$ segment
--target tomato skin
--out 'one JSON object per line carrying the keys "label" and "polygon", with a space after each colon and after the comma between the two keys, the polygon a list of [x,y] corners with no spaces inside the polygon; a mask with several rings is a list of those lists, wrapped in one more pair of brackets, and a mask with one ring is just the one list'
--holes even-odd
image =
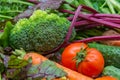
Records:
{"label": "tomato skin", "polygon": [[86,47],[87,49],[87,45],[84,43],[73,43],[71,44],[65,48],[64,52],[63,50],[61,61],[62,61],[62,65],[73,70],[77,71],[76,64],[76,60],[74,58],[76,57],[76,53],[80,52],[81,48],[85,49]]}
{"label": "tomato skin", "polygon": [[[100,53],[97,49],[93,48],[88,48],[87,44],[83,43],[73,43],[69,45],[68,45],[64,50],[62,54],[62,59],[61,57],[62,65],[64,66],[71,69],[79,72],[90,77],[93,77],[94,78],[98,76],[102,71],[104,67],[104,59],[102,55],[102,53]],[[81,52],[81,48],[86,50],[85,55],[85,56],[82,61],[77,65],[79,66],[76,66],[76,60],[74,59],[77,55],[77,53]]]}
{"label": "tomato skin", "polygon": [[102,71],[104,67],[104,59],[102,55],[97,49],[93,48],[89,48],[88,50],[87,48],[87,54],[83,61],[79,64],[78,68],[78,72],[79,72],[90,77],[97,77]]}

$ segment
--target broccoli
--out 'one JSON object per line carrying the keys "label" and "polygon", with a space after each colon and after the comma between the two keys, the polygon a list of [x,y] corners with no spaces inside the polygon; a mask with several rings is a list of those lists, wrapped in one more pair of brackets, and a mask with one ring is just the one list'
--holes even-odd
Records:
{"label": "broccoli", "polygon": [[[9,42],[11,47],[19,49],[20,48],[22,48],[26,50],[26,51],[30,51],[32,50],[41,52],[45,52],[53,49],[59,45],[63,42],[67,32],[68,32],[69,26],[70,28],[70,23],[66,18],[60,17],[57,15],[53,13],[49,14],[47,12],[40,10],[36,10],[32,15],[29,19],[25,18],[24,19],[20,19],[15,25],[13,29],[11,30],[9,38]],[[73,39],[76,33],[75,34],[75,30],[73,30],[72,39]]]}

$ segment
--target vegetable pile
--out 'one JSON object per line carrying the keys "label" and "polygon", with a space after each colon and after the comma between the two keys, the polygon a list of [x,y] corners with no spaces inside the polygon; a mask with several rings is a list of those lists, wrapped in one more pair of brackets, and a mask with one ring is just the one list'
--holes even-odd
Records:
{"label": "vegetable pile", "polygon": [[5,80],[120,80],[120,49],[119,43],[120,39],[120,17],[119,13],[120,7],[119,8],[120,2],[119,0],[0,0],[0,7],[0,79]]}

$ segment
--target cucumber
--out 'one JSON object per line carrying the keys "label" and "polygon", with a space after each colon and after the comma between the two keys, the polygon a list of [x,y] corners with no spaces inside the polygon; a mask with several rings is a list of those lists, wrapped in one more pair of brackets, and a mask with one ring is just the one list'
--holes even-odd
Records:
{"label": "cucumber", "polygon": [[106,66],[103,71],[102,74],[104,76],[111,76],[117,78],[119,80],[120,80],[120,69],[113,66]]}
{"label": "cucumber", "polygon": [[88,43],[89,47],[96,48],[97,49],[102,53],[105,60],[105,66],[112,65],[116,67],[120,68],[120,47],[114,46],[110,46],[97,43]]}

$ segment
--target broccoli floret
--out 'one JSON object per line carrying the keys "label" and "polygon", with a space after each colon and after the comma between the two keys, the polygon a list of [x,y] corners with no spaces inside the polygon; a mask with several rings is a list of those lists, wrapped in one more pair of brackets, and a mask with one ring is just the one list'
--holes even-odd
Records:
{"label": "broccoli floret", "polygon": [[[37,9],[29,19],[26,18],[22,19],[19,20],[11,31],[10,33],[9,40],[10,46],[14,47],[12,48],[18,48],[16,49],[22,48],[28,51],[34,50],[35,51],[43,52],[48,51],[53,49],[59,45],[63,42],[67,32],[68,32],[68,28],[70,27],[70,22],[65,18],[57,16],[59,15],[53,14],[54,13],[49,14],[44,11],[38,10]],[[73,31],[74,36],[75,35],[75,31]]]}

